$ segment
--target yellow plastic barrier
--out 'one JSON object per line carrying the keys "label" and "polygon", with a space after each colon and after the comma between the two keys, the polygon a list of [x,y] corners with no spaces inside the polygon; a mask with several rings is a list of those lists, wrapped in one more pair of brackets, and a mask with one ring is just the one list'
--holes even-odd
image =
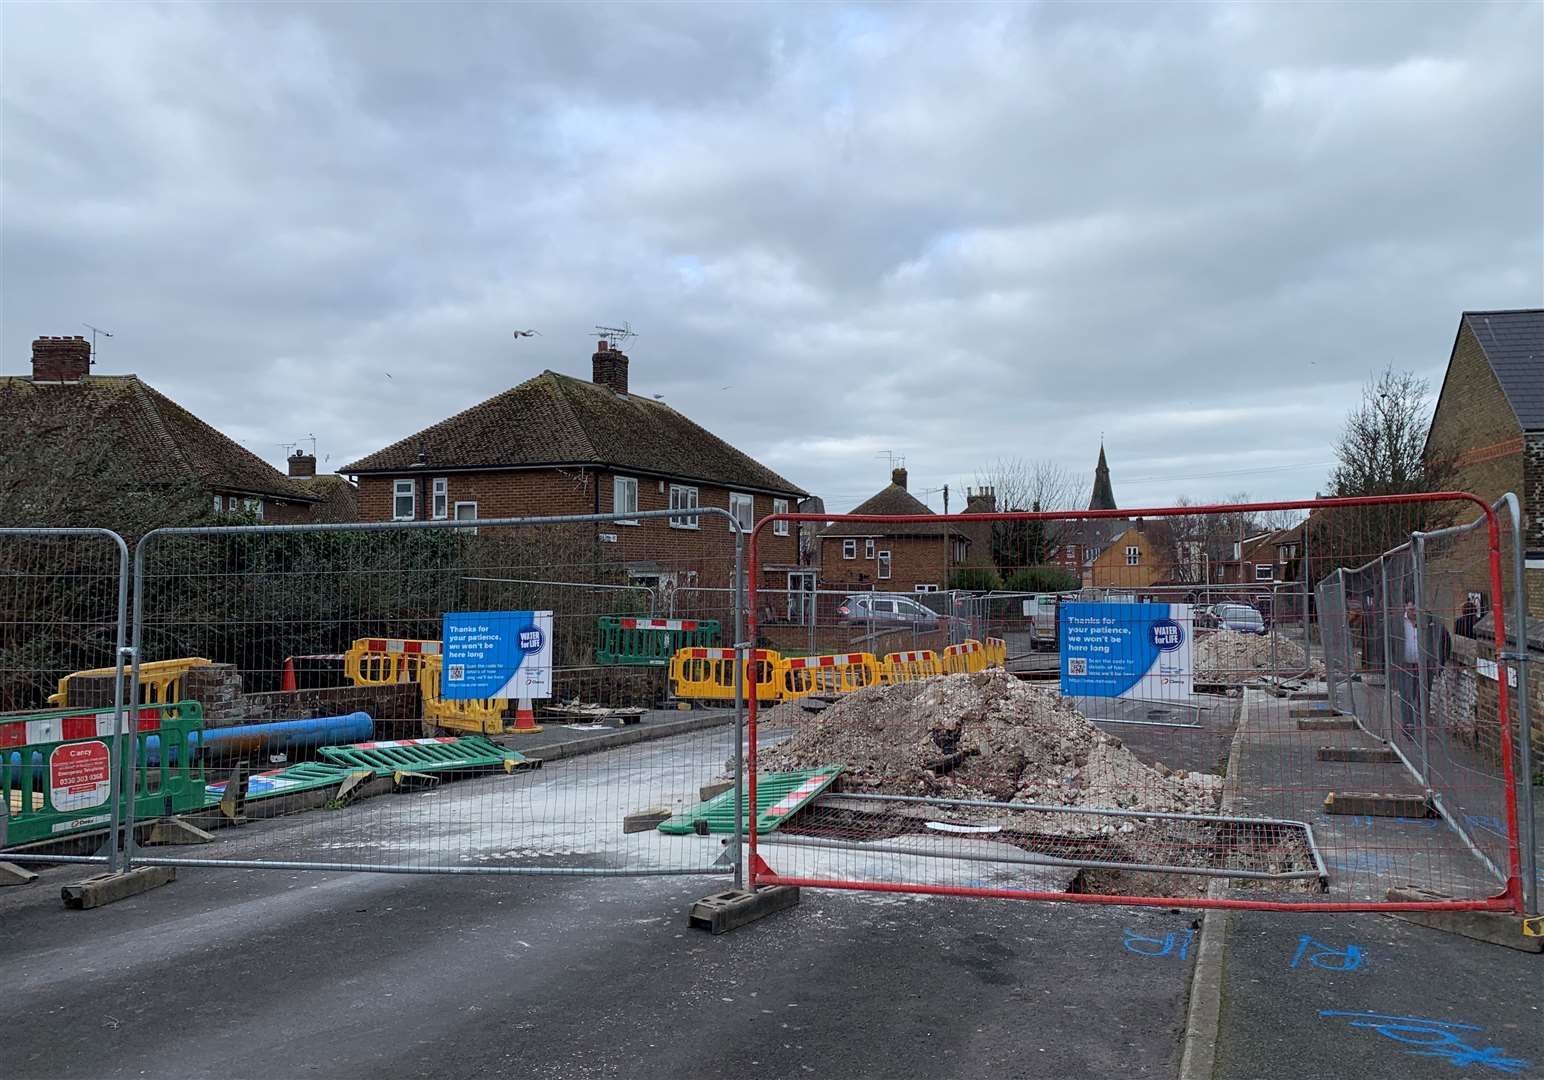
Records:
{"label": "yellow plastic barrier", "polygon": [[942,661],[945,674],[953,674],[983,671],[987,665],[985,649],[981,642],[974,639],[968,639],[962,643],[945,647]]}
{"label": "yellow plastic barrier", "polygon": [[[145,705],[163,705],[183,700],[182,681],[188,670],[194,667],[211,665],[213,661],[203,658],[181,658],[141,663],[139,677],[141,692],[141,703]],[[57,692],[49,696],[48,701],[51,706],[58,708],[72,707],[69,698],[69,683],[76,677],[113,676],[116,669],[112,667],[76,671],[59,679]]]}
{"label": "yellow plastic barrier", "polygon": [[992,637],[987,637],[984,643],[984,649],[987,667],[1005,668],[1007,659],[1007,647],[1005,639]]}
{"label": "yellow plastic barrier", "polygon": [[[735,650],[727,648],[689,647],[678,650],[670,660],[669,675],[673,696],[685,700],[735,700],[734,670]],[[776,702],[782,700],[780,672],[783,661],[778,652],[758,648],[753,654],[756,665],[756,698],[758,702]],[[742,678],[744,686],[749,689],[751,677],[748,658]]]}
{"label": "yellow plastic barrier", "polygon": [[420,654],[417,678],[421,693],[424,720],[444,729],[498,736],[504,731],[504,716],[508,702],[502,699],[476,699],[454,700],[441,698],[442,657],[437,653]]}
{"label": "yellow plastic barrier", "polygon": [[885,655],[880,666],[880,682],[885,685],[918,680],[943,673],[943,668],[938,654],[930,649],[921,651],[893,652]]}
{"label": "yellow plastic barrier", "polygon": [[780,671],[780,682],[783,698],[791,700],[812,694],[844,694],[878,684],[880,680],[879,664],[872,653],[848,653],[792,658],[783,660]]}
{"label": "yellow plastic barrier", "polygon": [[370,638],[355,640],[344,656],[344,673],[357,686],[381,685],[416,682],[428,657],[438,660],[441,652],[441,643],[436,640]]}

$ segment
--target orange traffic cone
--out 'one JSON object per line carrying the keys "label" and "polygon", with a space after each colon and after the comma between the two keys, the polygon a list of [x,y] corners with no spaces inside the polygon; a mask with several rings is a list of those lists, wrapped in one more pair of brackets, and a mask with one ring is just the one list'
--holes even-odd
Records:
{"label": "orange traffic cone", "polygon": [[536,724],[531,700],[528,695],[522,694],[519,701],[515,717],[515,724],[509,733],[534,733],[542,731],[542,727]]}
{"label": "orange traffic cone", "polygon": [[293,657],[287,657],[284,662],[281,680],[281,692],[293,692],[298,690]]}

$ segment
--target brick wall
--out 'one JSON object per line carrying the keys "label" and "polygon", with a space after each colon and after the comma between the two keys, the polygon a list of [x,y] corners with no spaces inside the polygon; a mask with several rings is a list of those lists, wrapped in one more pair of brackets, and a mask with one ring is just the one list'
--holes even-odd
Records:
{"label": "brick wall", "polygon": [[[951,565],[946,538],[941,536],[906,537],[894,536],[873,538],[875,555],[868,557],[865,537],[821,537],[819,582],[822,589],[853,589],[904,592],[914,592],[919,584],[947,588]],[[886,580],[878,576],[878,552],[884,550],[891,552],[891,576]],[[843,558],[843,542],[846,538],[856,541],[856,559]]]}
{"label": "brick wall", "polygon": [[[815,632],[814,654],[857,651],[874,653],[880,659],[888,652],[930,649],[940,653],[949,643],[947,632],[937,630],[914,633],[906,629],[883,631],[870,636],[863,626],[818,625]],[[810,635],[808,626],[786,625],[758,625],[757,646],[776,650],[785,655],[804,655],[810,653]]]}

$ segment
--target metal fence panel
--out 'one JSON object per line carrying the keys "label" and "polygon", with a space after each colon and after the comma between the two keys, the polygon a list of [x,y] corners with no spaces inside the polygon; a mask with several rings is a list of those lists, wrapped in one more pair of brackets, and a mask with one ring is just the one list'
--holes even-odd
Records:
{"label": "metal fence panel", "polygon": [[28,529],[0,528],[0,847],[10,862],[101,862],[117,867],[118,847],[111,841],[118,828],[124,761],[124,670],[129,559],[127,545],[119,535],[102,529]]}
{"label": "metal fence panel", "polygon": [[[932,614],[969,632],[1002,627],[1007,672],[974,669],[841,695],[816,716],[751,697],[750,788],[807,770],[841,773],[831,788],[782,804],[776,832],[749,834],[752,883],[1088,902],[1324,910],[1515,909],[1520,905],[1512,764],[1461,759],[1437,734],[1465,724],[1499,739],[1516,717],[1505,701],[1493,716],[1453,695],[1434,697],[1439,656],[1423,645],[1407,671],[1393,610],[1404,595],[1452,634],[1453,611],[1416,545],[1381,555],[1411,537],[1481,508],[1470,496],[1435,496],[1130,511],[900,517],[838,515],[819,572],[825,590],[909,590],[928,575],[973,583],[1077,580],[1057,593],[1055,650],[1040,664],[1020,590],[982,588],[934,597]],[[1243,541],[1218,528],[1219,519],[1297,511],[1299,524]],[[1047,551],[1034,538],[1051,528],[1094,541]],[[990,534],[996,565],[952,568]],[[764,589],[752,582],[753,637],[766,644]],[[1023,540],[1025,565],[1003,566],[1003,535]],[[1489,572],[1502,554],[1480,531],[1476,565]],[[1476,840],[1469,817],[1494,814],[1499,833]],[[1424,887],[1432,900],[1390,894],[1403,884]],[[1400,723],[1411,709],[1420,719],[1411,732]]]}
{"label": "metal fence panel", "polygon": [[[657,663],[597,663],[604,618],[652,616],[660,596],[690,584],[721,590],[699,615],[735,629],[740,533],[726,512],[704,509],[695,529],[667,528],[668,512],[468,522],[161,530],[137,547],[133,637],[142,663],[194,655],[212,661],[189,672],[182,692],[203,705],[204,730],[183,744],[142,747],[141,769],[195,757],[210,777],[204,824],[221,827],[215,844],[171,849],[138,845],[129,850],[132,864],[250,866],[464,874],[736,874],[736,836],[706,844],[657,832],[657,817],[694,807],[703,785],[735,781],[739,758],[738,713],[733,698],[709,712],[665,712],[666,669]],[[453,701],[441,637],[446,613],[552,611],[553,698],[535,702],[534,726],[511,700]],[[612,537],[626,528],[639,538],[622,557]]]}

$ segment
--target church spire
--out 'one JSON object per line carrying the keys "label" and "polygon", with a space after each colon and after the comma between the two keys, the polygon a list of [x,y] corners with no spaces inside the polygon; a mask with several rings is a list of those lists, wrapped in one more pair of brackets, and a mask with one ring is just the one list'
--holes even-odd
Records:
{"label": "church spire", "polygon": [[1101,441],[1093,488],[1088,509],[1093,510],[1113,510],[1117,509],[1113,493],[1104,447]]}

